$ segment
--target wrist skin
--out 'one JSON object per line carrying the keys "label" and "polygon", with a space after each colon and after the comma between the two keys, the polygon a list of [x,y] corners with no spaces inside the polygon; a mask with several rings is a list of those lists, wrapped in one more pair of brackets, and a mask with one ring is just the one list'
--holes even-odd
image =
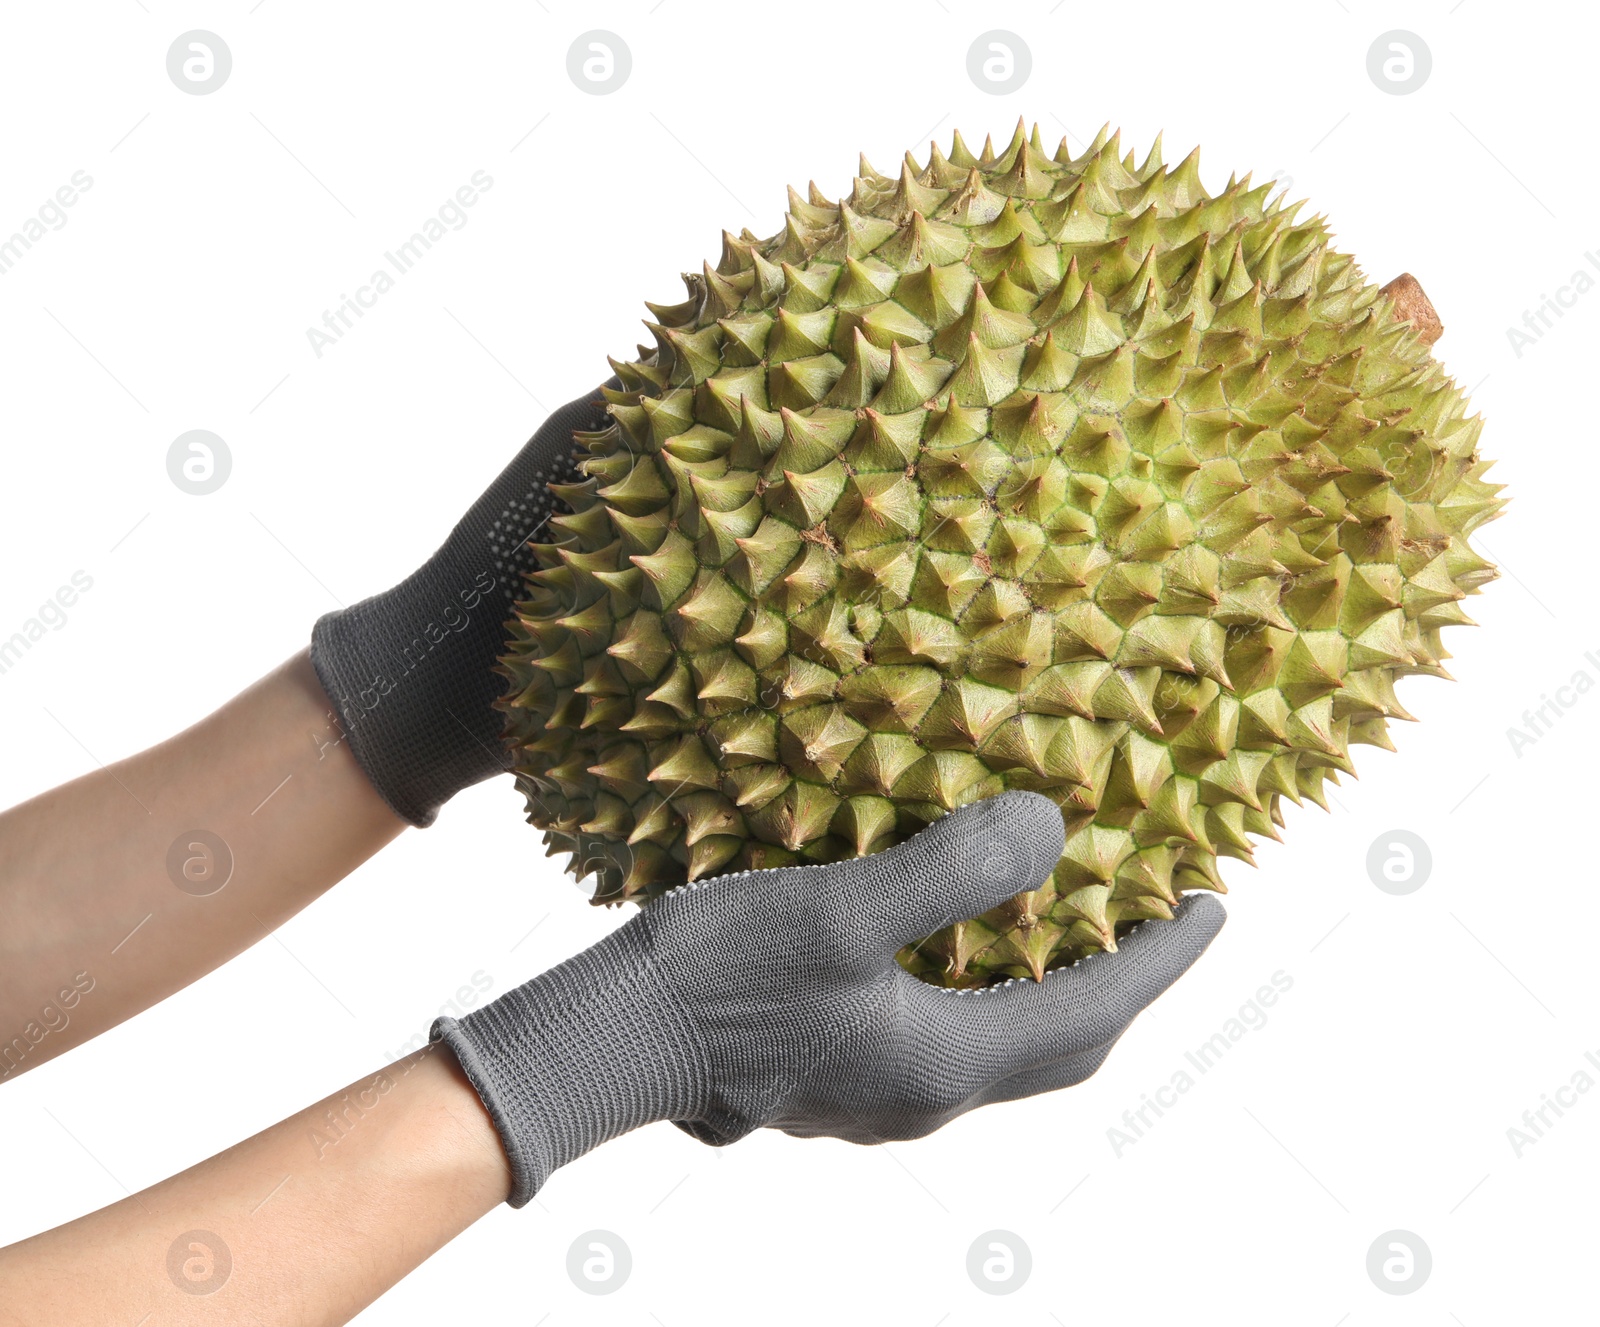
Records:
{"label": "wrist skin", "polygon": [[[221,1327],[266,1323],[345,1323],[453,1238],[504,1201],[511,1177],[491,1122],[455,1062],[435,1046],[414,1053],[169,1179],[63,1225],[0,1250],[0,1327],[98,1327],[102,1324],[189,1324]],[[218,1281],[214,1292],[189,1289],[209,1277]]]}

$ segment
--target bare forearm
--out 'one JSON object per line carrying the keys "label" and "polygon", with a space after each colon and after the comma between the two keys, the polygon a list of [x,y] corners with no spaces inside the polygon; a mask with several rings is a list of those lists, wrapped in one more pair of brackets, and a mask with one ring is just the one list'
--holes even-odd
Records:
{"label": "bare forearm", "polygon": [[0,814],[0,1080],[43,1062],[168,996],[262,938],[406,828],[376,794],[349,751],[306,657],[302,653],[184,732],[145,752],[85,776]]}
{"label": "bare forearm", "polygon": [[438,1045],[417,1053],[161,1184],[70,1223],[0,1251],[0,1321],[2,1325],[136,1323],[154,1312],[160,1322],[342,1324],[507,1196],[510,1175],[492,1124],[449,1052]]}

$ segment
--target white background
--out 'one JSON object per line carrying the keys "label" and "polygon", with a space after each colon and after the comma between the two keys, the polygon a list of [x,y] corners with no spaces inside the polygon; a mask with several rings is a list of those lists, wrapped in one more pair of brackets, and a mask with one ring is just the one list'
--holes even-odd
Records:
{"label": "white background", "polygon": [[[664,1124],[627,1137],[559,1173],[525,1211],[498,1210],[361,1316],[363,1324],[727,1322],[1461,1324],[1588,1320],[1600,1091],[1587,1095],[1519,1158],[1506,1133],[1600,1049],[1591,946],[1596,914],[1591,768],[1600,697],[1592,692],[1518,757],[1506,730],[1600,649],[1593,618],[1596,292],[1519,355],[1506,332],[1600,248],[1600,184],[1580,131],[1592,116],[1596,19],[1556,5],[1461,3],[931,4],[334,6],[111,0],[102,5],[7,5],[0,49],[0,235],[11,233],[79,169],[94,186],[1,281],[0,637],[19,627],[77,569],[95,582],[66,621],[0,679],[0,804],[17,800],[174,733],[301,647],[317,614],[386,586],[423,559],[549,408],[590,386],[641,337],[642,299],[672,302],[727,227],[779,228],[786,182],[846,194],[859,149],[883,171],[958,125],[975,147],[1025,117],[1079,147],[1109,118],[1140,155],[1160,128],[1173,165],[1199,142],[1209,188],[1236,171],[1288,177],[1375,280],[1416,272],[1447,324],[1438,353],[1489,421],[1482,444],[1515,502],[1479,545],[1509,573],[1467,606],[1483,626],[1449,636],[1457,682],[1407,681],[1398,756],[1363,747],[1331,813],[1290,810],[1286,840],[1229,869],[1231,923],[1199,967],[1137,1024],[1096,1079],[1071,1092],[975,1113],[925,1142],[869,1150],[771,1135],[713,1152]],[[64,1221],[187,1166],[385,1062],[480,970],[498,993],[587,944],[622,918],[596,909],[547,861],[508,781],[473,788],[248,954],[139,1018],[0,1089],[0,1243]],[[479,169],[493,189],[344,339],[318,359],[305,332]],[[1107,1133],[1280,969],[1294,981],[1271,1015],[1119,1158]],[[633,1250],[632,1280],[607,1299],[579,1294],[563,1271],[568,1244],[592,1227],[617,1232]],[[1394,1227],[1420,1234],[1434,1254],[1431,1280],[1407,1298],[1380,1294],[1364,1270],[1368,1245]],[[1033,1277],[1009,1298],[980,1295],[964,1269],[969,1243],[994,1227],[1028,1241]],[[633,53],[632,77],[613,95],[585,95],[566,75],[568,45],[592,27],[620,33]],[[235,469],[220,492],[194,498],[167,479],[167,446],[195,427],[225,438]],[[219,92],[186,96],[167,78],[166,49],[192,27],[222,35],[235,63]],[[1432,49],[1432,77],[1412,95],[1387,95],[1367,76],[1367,49],[1388,29],[1411,30]],[[991,27],[1025,39],[1034,69],[1020,92],[988,96],[967,78],[967,47]],[[1395,827],[1424,836],[1434,870],[1414,895],[1380,893],[1365,868],[1369,845]]]}

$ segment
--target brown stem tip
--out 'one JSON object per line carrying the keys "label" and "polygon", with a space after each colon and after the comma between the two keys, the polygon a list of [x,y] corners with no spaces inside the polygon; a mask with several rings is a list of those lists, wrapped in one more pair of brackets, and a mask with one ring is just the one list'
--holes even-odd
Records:
{"label": "brown stem tip", "polygon": [[1414,328],[1423,342],[1431,346],[1441,337],[1444,328],[1437,312],[1416,278],[1408,273],[1402,273],[1380,289],[1380,293],[1391,298],[1394,304],[1394,315]]}

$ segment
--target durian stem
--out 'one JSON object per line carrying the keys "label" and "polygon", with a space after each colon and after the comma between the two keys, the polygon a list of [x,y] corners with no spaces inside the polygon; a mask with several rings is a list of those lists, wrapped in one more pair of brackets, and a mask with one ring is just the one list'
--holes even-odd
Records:
{"label": "durian stem", "polygon": [[1442,335],[1444,329],[1440,317],[1417,279],[1409,273],[1403,272],[1381,288],[1380,293],[1391,298],[1394,304],[1394,316],[1414,327],[1423,343],[1432,346]]}

